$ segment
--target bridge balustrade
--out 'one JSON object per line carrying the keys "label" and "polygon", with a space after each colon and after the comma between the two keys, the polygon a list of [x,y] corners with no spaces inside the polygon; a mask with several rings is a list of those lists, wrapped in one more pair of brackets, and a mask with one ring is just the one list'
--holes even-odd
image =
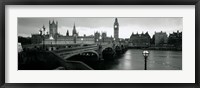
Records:
{"label": "bridge balustrade", "polygon": [[[74,55],[76,55],[86,52],[93,52],[98,54],[98,57],[99,55],[101,59],[101,57],[102,51],[108,47],[111,47],[111,49],[113,45],[111,44],[104,44],[100,45],[96,45],[86,46],[71,48],[66,48],[58,50],[52,51],[53,52],[60,56],[64,59],[66,59]],[[101,45],[101,49],[100,47]]]}

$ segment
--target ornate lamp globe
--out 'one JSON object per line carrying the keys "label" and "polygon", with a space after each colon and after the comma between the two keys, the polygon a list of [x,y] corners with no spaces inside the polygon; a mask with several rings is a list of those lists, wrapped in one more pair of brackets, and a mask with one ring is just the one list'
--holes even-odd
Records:
{"label": "ornate lamp globe", "polygon": [[149,56],[149,52],[146,50],[144,50],[142,54],[143,54],[144,57],[148,57]]}

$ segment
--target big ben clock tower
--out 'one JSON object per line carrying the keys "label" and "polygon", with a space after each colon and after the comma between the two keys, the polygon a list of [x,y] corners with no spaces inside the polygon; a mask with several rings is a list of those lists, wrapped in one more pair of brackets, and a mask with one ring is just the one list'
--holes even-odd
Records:
{"label": "big ben clock tower", "polygon": [[119,24],[117,18],[115,18],[114,27],[114,37],[116,41],[117,41],[119,37],[118,33],[119,35]]}

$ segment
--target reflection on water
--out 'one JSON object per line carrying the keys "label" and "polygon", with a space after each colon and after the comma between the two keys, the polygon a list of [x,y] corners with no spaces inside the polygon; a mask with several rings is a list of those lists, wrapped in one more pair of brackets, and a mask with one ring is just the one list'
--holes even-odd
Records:
{"label": "reflection on water", "polygon": [[[108,61],[96,62],[89,63],[87,64],[95,69],[102,70],[143,70],[144,68],[144,58],[142,54],[142,51],[144,50],[134,49],[129,49],[126,53],[116,59],[112,61]],[[181,70],[182,68],[182,51],[163,51],[153,50],[149,50],[150,53],[147,62],[147,69],[150,70]]]}

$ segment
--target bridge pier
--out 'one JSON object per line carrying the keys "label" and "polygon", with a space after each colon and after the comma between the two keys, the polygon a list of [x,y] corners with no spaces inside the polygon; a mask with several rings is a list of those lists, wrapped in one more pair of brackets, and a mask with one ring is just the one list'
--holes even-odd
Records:
{"label": "bridge pier", "polygon": [[98,48],[99,60],[100,62],[103,58],[102,57],[102,45],[99,45],[98,43]]}

